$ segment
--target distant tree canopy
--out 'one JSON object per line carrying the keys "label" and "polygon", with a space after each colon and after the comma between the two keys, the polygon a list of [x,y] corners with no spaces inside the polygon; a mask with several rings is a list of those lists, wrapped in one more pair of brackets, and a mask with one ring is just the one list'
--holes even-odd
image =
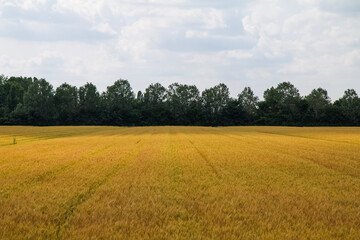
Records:
{"label": "distant tree canopy", "polygon": [[87,83],[79,88],[64,83],[54,90],[51,84],[44,79],[21,77],[7,77],[0,74],[0,125],[97,125],[139,126],[156,125],[193,125],[216,126],[245,125],[278,125],[301,126],[360,126],[360,98],[354,89],[347,89],[341,98],[332,103],[325,89],[319,88],[312,90],[309,95],[302,97],[296,87],[289,82],[284,82],[268,89],[264,93],[264,100],[260,101],[250,87],[246,87],[238,94],[237,98],[232,98],[226,85],[222,83],[200,92],[196,86],[176,83],[171,84],[167,88],[158,83],[151,84],[144,92],[138,91],[136,95],[127,80],[119,79],[104,92],[100,94],[94,84]]}

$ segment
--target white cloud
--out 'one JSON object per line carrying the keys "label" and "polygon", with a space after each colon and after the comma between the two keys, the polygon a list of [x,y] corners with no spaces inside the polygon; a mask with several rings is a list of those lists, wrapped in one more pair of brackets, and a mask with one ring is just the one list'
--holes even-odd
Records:
{"label": "white cloud", "polygon": [[101,17],[104,6],[105,1],[103,0],[57,0],[57,1],[52,7],[53,10],[61,13],[65,14],[69,11],[73,12],[77,14],[87,20],[93,22],[95,22],[97,17]]}
{"label": "white cloud", "polygon": [[47,3],[47,0],[8,0],[1,0],[0,3],[0,5],[5,6],[9,6],[18,7],[24,10],[39,10],[39,8]]}
{"label": "white cloud", "polygon": [[227,51],[219,52],[221,53],[219,54],[227,58],[244,59],[249,59],[253,57],[254,55],[255,54],[250,51],[238,50],[231,50]]}
{"label": "white cloud", "polygon": [[[360,5],[351,0],[337,1],[319,1],[297,0],[299,2],[280,0],[270,2],[265,0],[250,1],[178,0],[172,1],[156,0],[0,0],[0,69],[4,75],[25,75],[45,77],[55,85],[65,82],[81,85],[88,81],[94,82],[101,90],[120,77],[129,79],[135,89],[145,89],[150,82],[161,81],[166,85],[174,81],[197,84],[201,89],[223,81],[236,91],[247,85],[251,85],[260,94],[264,89],[281,81],[291,81],[305,93],[321,84],[337,97],[341,95],[344,88],[360,88],[360,71],[357,67],[360,62],[360,16],[354,13]],[[347,86],[339,87],[342,76],[346,77]]]}
{"label": "white cloud", "polygon": [[207,38],[209,35],[210,34],[206,31],[201,31],[187,30],[185,34],[186,38]]}
{"label": "white cloud", "polygon": [[107,33],[112,35],[116,35],[117,32],[107,23],[101,23],[96,25],[92,28],[100,32]]}

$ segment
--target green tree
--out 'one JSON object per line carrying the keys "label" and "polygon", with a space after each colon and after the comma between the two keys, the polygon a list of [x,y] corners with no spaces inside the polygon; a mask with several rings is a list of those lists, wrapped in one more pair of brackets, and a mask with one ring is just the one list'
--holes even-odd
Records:
{"label": "green tree", "polygon": [[328,106],[330,105],[331,101],[326,90],[321,88],[320,88],[312,90],[312,91],[309,95],[305,97],[306,102],[307,100],[309,110],[311,115],[314,120],[318,122],[322,120],[323,121],[325,121],[324,116],[325,113]]}
{"label": "green tree", "polygon": [[107,106],[109,121],[110,124],[115,125],[132,125],[132,115],[131,115],[135,99],[134,94],[131,87],[129,81],[121,79],[116,81],[113,85],[108,87],[105,96]]}
{"label": "green tree", "polygon": [[27,91],[24,96],[24,108],[28,115],[29,121],[30,124],[39,125],[44,125],[52,124],[55,116],[54,98],[53,87],[44,79],[39,80],[35,78],[33,82],[29,87]]}
{"label": "green tree", "polygon": [[305,102],[300,96],[298,89],[293,85],[289,82],[284,82],[279,84],[276,88],[272,87],[264,92],[264,101],[260,102],[259,105],[261,116],[258,122],[262,124],[279,125],[293,125],[302,124],[303,120],[302,118],[303,113],[307,107]]}
{"label": "green tree", "polygon": [[15,109],[18,104],[23,102],[24,89],[23,88],[20,83],[16,82],[8,82],[7,81],[6,86],[8,89],[6,100],[6,103],[7,111],[10,113]]}
{"label": "green tree", "polygon": [[250,87],[245,87],[243,91],[238,95],[238,101],[242,109],[245,113],[246,122],[250,123],[251,122],[254,120],[258,109],[258,105],[259,99],[254,93]]}
{"label": "green tree", "polygon": [[91,83],[86,83],[85,85],[79,88],[79,93],[78,91],[79,99],[79,108],[80,122],[83,124],[97,124],[102,121],[101,120],[99,116],[100,99],[100,95],[95,85]]}
{"label": "green tree", "polygon": [[13,114],[13,110],[14,112],[20,105],[19,109],[23,109],[23,102],[24,94],[28,89],[28,88],[32,82],[32,78],[16,77],[12,77],[8,78],[1,75],[0,94],[0,117],[6,122],[12,124],[12,123],[16,124],[25,123],[27,122],[22,119],[16,119],[16,117],[21,115],[23,119],[23,115],[19,114]]}
{"label": "green tree", "polygon": [[[28,90],[29,86],[33,83],[33,79],[29,77],[17,77],[11,76],[13,77],[8,78],[6,82],[13,83],[19,83],[21,85],[25,92]],[[34,80],[36,79],[35,77]]]}
{"label": "green tree", "polygon": [[159,83],[155,83],[150,85],[145,91],[144,96],[144,102],[142,110],[142,122],[147,125],[163,125],[169,123],[169,117],[170,113],[166,105],[166,88]]}
{"label": "green tree", "polygon": [[76,122],[76,118],[78,106],[78,92],[77,88],[66,83],[64,83],[58,87],[55,92],[55,103],[56,109],[58,113],[58,119],[61,125],[62,124],[72,124]]}
{"label": "green tree", "polygon": [[142,109],[144,105],[144,96],[142,92],[143,91],[138,91],[136,97],[136,98],[134,101],[133,107],[131,115],[132,115],[132,122],[133,124],[138,126],[141,125],[145,125],[142,118]]}
{"label": "green tree", "polygon": [[222,119],[223,117],[222,125],[232,126],[248,124],[249,122],[246,115],[247,114],[243,107],[240,103],[238,99],[236,99],[230,98],[227,104],[223,110],[222,113]]}
{"label": "green tree", "polygon": [[157,104],[163,103],[166,99],[166,90],[164,86],[163,86],[159,83],[154,83],[156,84],[152,84],[147,88],[146,89],[144,95],[144,100],[146,103]]}
{"label": "green tree", "polygon": [[176,83],[172,83],[168,88],[166,96],[168,105],[172,116],[172,123],[176,125],[184,125],[195,124],[200,120],[198,119],[200,106],[199,107],[200,93],[198,89],[195,85],[189,85]]}
{"label": "green tree", "polygon": [[4,75],[0,75],[0,125],[5,119],[5,114],[6,102],[6,98],[5,83],[7,79]]}
{"label": "green tree", "polygon": [[144,96],[142,92],[140,91],[138,91],[136,98],[137,101],[139,102],[143,102],[144,98]]}
{"label": "green tree", "polygon": [[349,89],[344,92],[344,93],[343,97],[338,100],[333,104],[337,106],[338,106],[346,119],[347,124],[354,125],[359,125],[360,123],[360,99],[358,95],[354,89]]}
{"label": "green tree", "polygon": [[28,118],[28,113],[26,109],[23,104],[19,103],[13,112],[12,111],[10,115],[11,123],[14,124],[21,124],[25,125],[29,123]]}
{"label": "green tree", "polygon": [[306,97],[301,97],[297,88],[289,82],[284,82],[268,89],[264,93],[264,100],[260,102],[251,89],[247,87],[234,99],[230,98],[229,90],[225,84],[219,84],[202,92],[201,96],[196,86],[176,83],[171,84],[167,89],[159,83],[151,84],[144,92],[138,91],[136,98],[128,81],[119,79],[104,92],[100,95],[93,83],[88,83],[78,89],[66,83],[58,87],[55,92],[50,84],[43,79],[20,77],[6,77],[0,74],[0,124],[24,124],[43,125],[66,124],[78,124],[95,125],[99,124],[124,125],[235,125],[253,124],[274,125],[360,125],[360,99],[355,90],[351,89],[346,90],[343,97],[331,104],[326,90],[321,88],[315,89]]}
{"label": "green tree", "polygon": [[223,120],[222,115],[223,110],[224,110],[228,103],[230,99],[230,95],[228,87],[225,84],[221,83],[209,89],[204,90],[202,93],[202,102],[204,114],[203,118],[204,122],[208,125],[221,125]]}
{"label": "green tree", "polygon": [[19,103],[23,103],[23,100],[24,94],[28,89],[28,87],[32,84],[32,80],[31,78],[17,77],[11,77],[9,78],[4,78],[3,85],[5,97],[5,109],[7,113],[8,114],[9,114],[16,108]]}

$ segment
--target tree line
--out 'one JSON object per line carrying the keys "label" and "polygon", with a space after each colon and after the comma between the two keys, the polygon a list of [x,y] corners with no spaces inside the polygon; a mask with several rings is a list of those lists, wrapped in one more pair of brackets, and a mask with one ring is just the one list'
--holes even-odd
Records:
{"label": "tree line", "polygon": [[227,86],[222,83],[201,92],[195,85],[174,83],[166,88],[159,83],[152,84],[146,88],[144,92],[139,91],[135,94],[127,80],[120,79],[116,81],[101,94],[93,83],[87,83],[79,88],[64,83],[54,90],[53,86],[44,79],[24,77],[7,77],[0,74],[0,125],[107,125],[130,126],[171,125],[192,125],[215,126],[246,125],[328,126],[360,126],[360,99],[355,90],[351,89],[346,90],[341,98],[332,103],[325,89],[319,88],[312,90],[308,96],[300,96],[298,89],[289,82],[284,82],[266,90],[263,96],[264,100],[260,101],[250,87],[245,87],[236,98],[231,97]]}

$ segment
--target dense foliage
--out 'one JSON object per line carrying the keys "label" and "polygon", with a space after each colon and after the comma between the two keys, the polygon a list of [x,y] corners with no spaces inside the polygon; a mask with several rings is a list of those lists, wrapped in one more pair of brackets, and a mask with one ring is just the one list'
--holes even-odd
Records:
{"label": "dense foliage", "polygon": [[7,125],[119,125],[123,126],[162,125],[202,125],[211,126],[234,125],[292,125],[296,126],[313,125],[360,126],[360,99],[355,90],[351,89],[346,90],[341,98],[332,103],[325,89],[319,88],[314,90],[308,95],[304,97],[300,96],[298,89],[289,82],[280,83],[277,87],[272,87],[264,92],[264,100],[260,101],[250,88],[246,87],[236,98],[231,98],[228,87],[222,83],[200,92],[195,85],[190,85],[175,83],[166,88],[159,83],[151,84],[144,93],[140,91],[135,95],[128,80],[118,80],[104,92],[100,94],[94,84],[88,83],[79,88],[65,83],[54,90],[51,84],[44,79],[21,77],[7,77],[0,75],[0,125]]}

